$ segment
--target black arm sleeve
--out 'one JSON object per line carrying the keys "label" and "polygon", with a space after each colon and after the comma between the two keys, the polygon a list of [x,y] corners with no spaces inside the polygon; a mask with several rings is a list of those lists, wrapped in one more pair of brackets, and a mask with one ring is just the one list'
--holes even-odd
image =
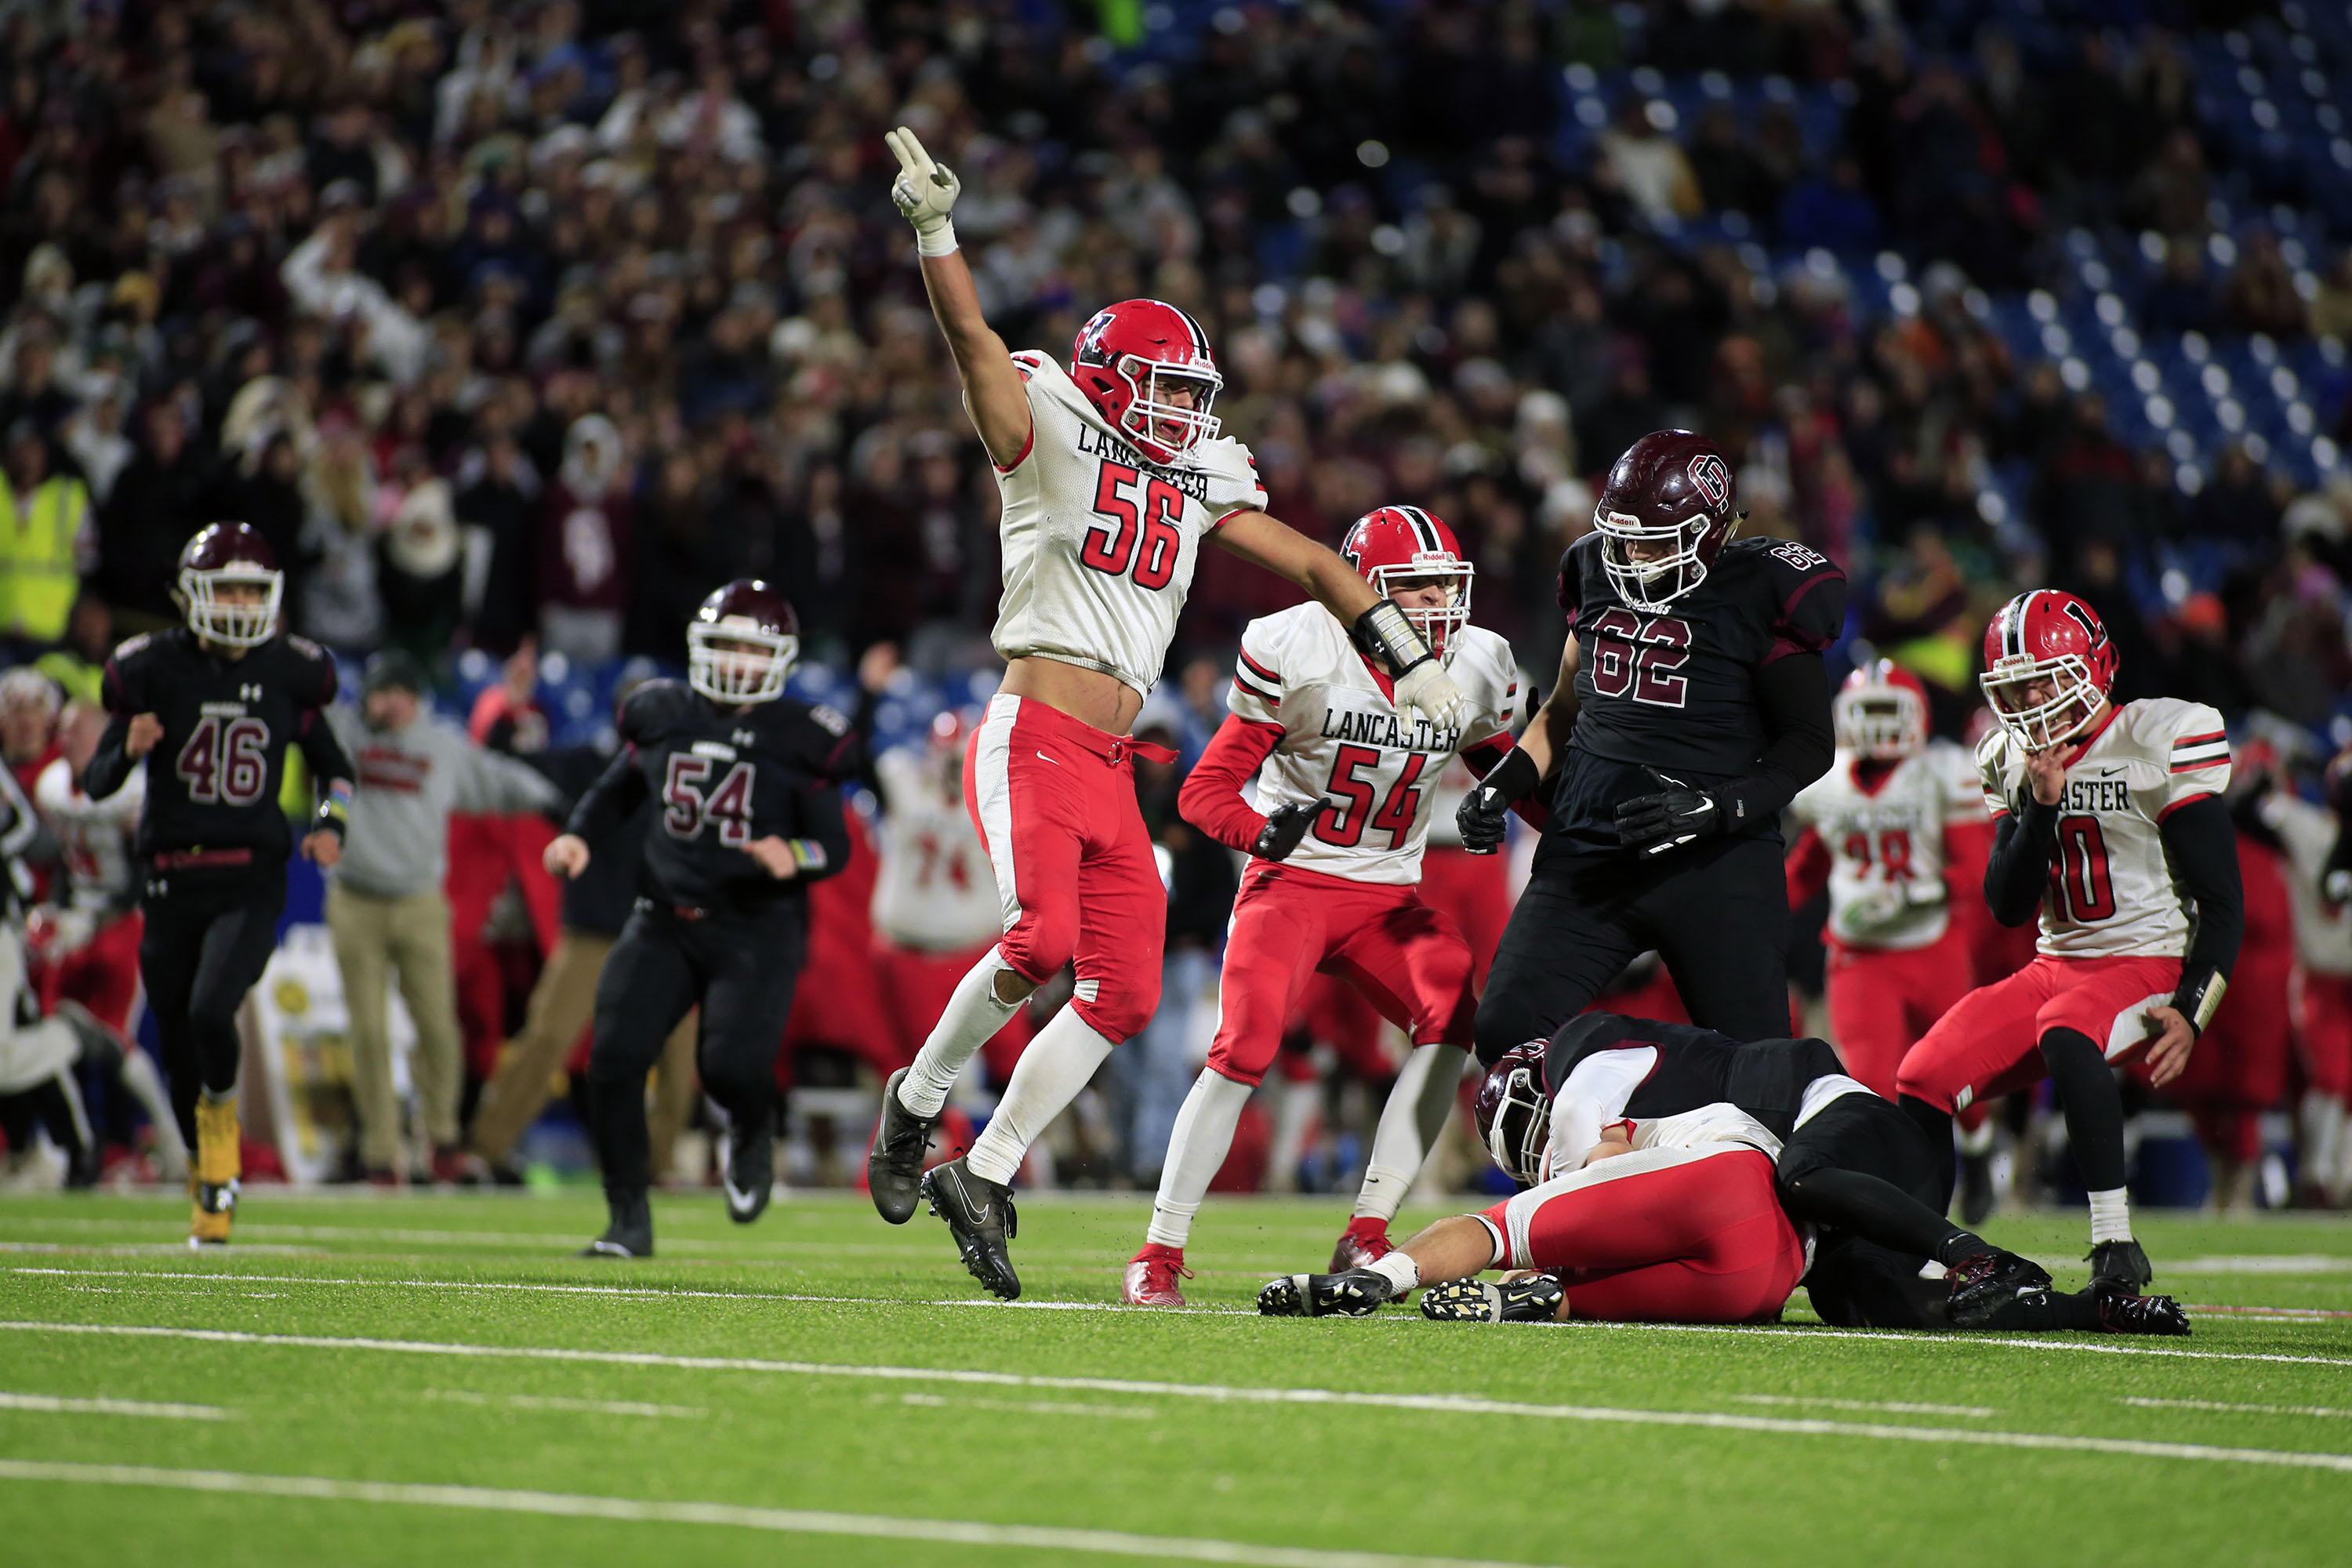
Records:
{"label": "black arm sleeve", "polygon": [[2021,927],[2035,918],[2045,892],[2059,811],[2057,805],[2042,805],[2027,792],[2020,812],[2000,816],[1996,826],[1996,841],[1988,859],[1984,879],[1984,897],[1996,920],[2004,927]]}
{"label": "black arm sleeve", "polygon": [[642,772],[636,767],[635,745],[625,745],[576,804],[564,830],[588,842],[593,847],[602,842],[650,793]]}
{"label": "black arm sleeve", "polygon": [[2204,796],[2179,807],[2162,819],[2158,832],[2180,882],[2196,902],[2197,920],[2177,996],[2192,1000],[2201,993],[2208,976],[2230,977],[2245,930],[2244,899],[2234,834],[2227,807],[2218,796]]}
{"label": "black arm sleeve", "polygon": [[79,784],[91,800],[105,800],[124,786],[137,763],[126,754],[125,748],[131,714],[119,711],[111,716],[83,773]]}
{"label": "black arm sleeve", "polygon": [[323,712],[316,709],[304,710],[297,742],[312,775],[314,791],[323,799],[329,782],[338,780],[356,784],[356,770],[336,737]]}
{"label": "black arm sleeve", "polygon": [[821,783],[795,786],[796,820],[803,829],[803,837],[815,844],[823,852],[822,863],[803,865],[797,879],[806,884],[828,879],[845,868],[853,849],[838,786]]}
{"label": "black arm sleeve", "polygon": [[1715,795],[1727,824],[1735,826],[1777,816],[1803,787],[1827,772],[1834,757],[1834,741],[1830,694],[1823,658],[1819,653],[1794,653],[1760,666],[1754,675],[1754,691],[1768,739],[1756,768],[1716,790]]}

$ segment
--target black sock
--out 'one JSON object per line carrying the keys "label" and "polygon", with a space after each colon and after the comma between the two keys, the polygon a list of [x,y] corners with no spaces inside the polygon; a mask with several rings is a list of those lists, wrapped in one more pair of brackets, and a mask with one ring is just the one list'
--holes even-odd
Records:
{"label": "black sock", "polygon": [[1938,1186],[1941,1211],[1948,1211],[1956,1178],[1956,1167],[1951,1113],[1912,1095],[1899,1095],[1898,1105],[1918,1128],[1926,1143]]}
{"label": "black sock", "polygon": [[1938,1262],[1951,1268],[1969,1257],[1998,1251],[1974,1233],[1954,1227],[1934,1254]]}
{"label": "black sock", "polygon": [[1856,1172],[1822,1168],[1780,1184],[1783,1205],[1792,1217],[1845,1232],[1899,1252],[1942,1258],[1948,1239],[1960,1233],[1940,1214],[1882,1178]]}
{"label": "black sock", "polygon": [[2088,1191],[2100,1193],[2126,1185],[2122,1102],[2113,1074],[2099,1046],[2087,1036],[2072,1028],[2055,1027],[2043,1034],[2039,1044],[2063,1114],[2074,1155]]}

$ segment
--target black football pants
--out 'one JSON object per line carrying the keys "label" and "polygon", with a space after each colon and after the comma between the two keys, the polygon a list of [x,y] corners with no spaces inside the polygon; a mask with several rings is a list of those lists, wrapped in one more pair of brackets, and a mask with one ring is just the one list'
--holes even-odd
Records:
{"label": "black football pants", "polygon": [[145,885],[140,963],[148,1005],[156,1016],[162,1063],[181,1131],[190,1151],[197,1145],[194,1112],[199,1089],[225,1096],[236,1086],[241,1049],[236,1017],[247,993],[258,982],[276,947],[278,924],[287,896],[283,864],[267,864],[249,868],[150,873]]}
{"label": "black football pants", "polygon": [[692,921],[642,899],[610,953],[599,979],[588,1078],[592,1131],[607,1194],[617,1203],[643,1194],[650,1184],[646,1083],[673,1029],[690,1009],[699,1005],[698,1063],[703,1089],[739,1125],[760,1126],[772,1121],[775,1103],[774,1068],[805,950],[805,916],[798,904],[784,904],[756,917],[714,914]]}
{"label": "black football pants", "polygon": [[1659,952],[1694,1023],[1743,1041],[1786,1037],[1790,1034],[1785,957],[1790,922],[1781,847],[1769,837],[1710,840],[1646,860],[1635,855],[1561,853],[1547,839],[1498,946],[1475,1017],[1476,1055],[1489,1065],[1515,1045],[1548,1039],[1561,1024],[1584,1010],[1635,956],[1653,948]]}

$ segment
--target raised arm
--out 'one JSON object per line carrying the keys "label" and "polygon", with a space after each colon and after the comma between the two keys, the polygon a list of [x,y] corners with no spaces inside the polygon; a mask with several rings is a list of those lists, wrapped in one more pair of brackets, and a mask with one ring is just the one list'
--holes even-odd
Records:
{"label": "raised arm", "polygon": [[933,312],[957,366],[967,410],[982,442],[999,468],[1011,469],[1025,456],[1033,435],[1033,418],[1024,386],[1003,342],[986,323],[968,265],[961,254],[949,215],[960,193],[960,182],[950,169],[934,162],[911,132],[902,128],[886,134],[885,140],[902,169],[892,188],[893,200],[916,230],[920,268]]}

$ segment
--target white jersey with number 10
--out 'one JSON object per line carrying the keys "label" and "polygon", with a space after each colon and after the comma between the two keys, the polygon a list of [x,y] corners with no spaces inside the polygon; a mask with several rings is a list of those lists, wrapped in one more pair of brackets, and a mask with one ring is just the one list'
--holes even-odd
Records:
{"label": "white jersey with number 10", "polygon": [[1003,595],[992,642],[1000,656],[1043,658],[1108,673],[1140,694],[1156,683],[1192,576],[1201,540],[1237,511],[1264,508],[1265,498],[1247,448],[1231,438],[1202,442],[1177,466],[1157,466],[1117,433],[1060,366],[1041,352],[1023,351],[1011,356],[1024,381],[1034,421],[1030,445],[997,475],[1002,495]]}

